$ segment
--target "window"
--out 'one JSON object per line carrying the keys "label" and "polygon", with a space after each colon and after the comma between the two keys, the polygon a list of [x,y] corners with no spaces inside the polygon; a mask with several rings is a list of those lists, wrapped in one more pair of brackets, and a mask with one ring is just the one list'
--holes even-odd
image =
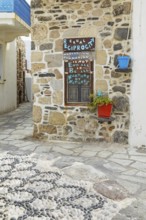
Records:
{"label": "window", "polygon": [[90,100],[91,99],[89,97],[91,93],[93,93],[93,61],[89,60],[67,60],[69,61],[65,61],[65,104],[70,105],[86,105]]}
{"label": "window", "polygon": [[3,46],[5,45],[0,43],[0,81],[3,81],[4,79],[4,49],[5,47]]}
{"label": "window", "polygon": [[94,57],[93,52],[95,55],[95,38],[93,37],[87,37],[83,38],[65,38],[63,41],[64,60],[65,78],[65,104],[68,105],[87,105],[87,104],[90,100],[89,95],[94,92],[93,91],[93,75]]}

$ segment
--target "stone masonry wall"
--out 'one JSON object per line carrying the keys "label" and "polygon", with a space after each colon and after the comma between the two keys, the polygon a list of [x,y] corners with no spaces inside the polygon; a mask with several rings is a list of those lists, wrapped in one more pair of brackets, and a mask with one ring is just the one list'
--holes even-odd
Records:
{"label": "stone masonry wall", "polygon": [[[116,55],[122,53],[131,54],[131,0],[32,0],[32,71],[34,78],[33,90],[34,92],[34,106],[33,110],[34,130],[34,135],[46,134],[50,140],[90,141],[100,141],[105,140],[111,142],[127,143],[128,138],[129,120],[129,102],[131,78],[131,70],[124,72],[117,71]],[[94,91],[101,90],[108,93],[114,100],[114,105],[112,117],[116,119],[114,121],[104,122],[98,121],[96,114],[90,112],[87,107],[74,106],[70,107],[65,106],[64,101],[64,76],[63,53],[63,38],[75,38],[78,37],[96,37],[96,54],[94,70]]]}
{"label": "stone masonry wall", "polygon": [[25,77],[24,77],[26,70],[26,65],[25,63],[26,57],[25,44],[23,40],[19,37],[17,39],[17,105],[19,105],[19,104],[24,102],[25,100]]}

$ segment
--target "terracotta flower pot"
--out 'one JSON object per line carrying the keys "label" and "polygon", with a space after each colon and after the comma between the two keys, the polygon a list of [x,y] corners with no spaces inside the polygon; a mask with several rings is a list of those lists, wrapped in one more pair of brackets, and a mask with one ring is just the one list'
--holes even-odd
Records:
{"label": "terracotta flower pot", "polygon": [[97,109],[97,113],[99,118],[110,118],[111,116],[112,108],[112,104],[106,104],[108,105],[105,104],[103,105],[98,105]]}

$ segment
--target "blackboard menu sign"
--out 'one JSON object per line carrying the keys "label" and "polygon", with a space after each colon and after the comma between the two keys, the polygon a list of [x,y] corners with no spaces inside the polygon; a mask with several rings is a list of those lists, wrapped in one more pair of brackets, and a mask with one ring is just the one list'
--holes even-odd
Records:
{"label": "blackboard menu sign", "polygon": [[69,61],[65,61],[65,73],[68,74],[84,74],[89,73],[87,74],[91,73],[91,61],[89,60],[67,60]]}
{"label": "blackboard menu sign", "polygon": [[89,59],[90,60],[94,60],[95,58],[95,51],[88,51],[90,52],[87,51],[85,52],[65,52],[63,55],[63,59],[66,60],[75,60],[79,59],[80,60],[85,60]]}
{"label": "blackboard menu sign", "polygon": [[89,38],[76,38],[64,39],[63,42],[63,48],[64,52],[75,52],[90,51],[94,51],[95,49],[95,38],[93,37]]}
{"label": "blackboard menu sign", "polygon": [[90,86],[90,76],[91,78],[90,74],[69,74],[68,76],[67,74],[68,85],[79,85],[86,86]]}

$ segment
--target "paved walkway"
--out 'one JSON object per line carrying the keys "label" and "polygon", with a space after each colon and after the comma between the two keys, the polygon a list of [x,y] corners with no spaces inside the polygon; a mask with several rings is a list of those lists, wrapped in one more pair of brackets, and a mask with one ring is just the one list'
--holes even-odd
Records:
{"label": "paved walkway", "polygon": [[146,146],[141,146],[138,147],[125,145],[101,143],[78,143],[56,142],[48,142],[32,139],[32,132],[33,129],[31,117],[32,109],[30,103],[25,103],[15,111],[4,115],[0,115],[0,219],[5,220],[19,220],[23,219],[32,220],[97,220],[146,220],[146,215],[145,211],[146,203]]}

